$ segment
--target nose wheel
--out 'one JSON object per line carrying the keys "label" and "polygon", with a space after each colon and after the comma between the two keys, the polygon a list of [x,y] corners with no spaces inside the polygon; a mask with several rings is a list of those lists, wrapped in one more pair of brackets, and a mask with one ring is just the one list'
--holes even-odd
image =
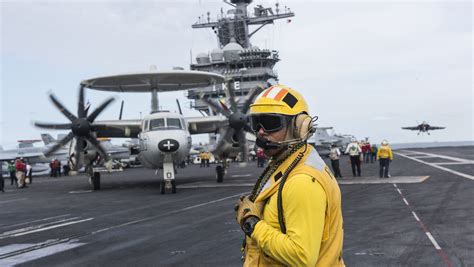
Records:
{"label": "nose wheel", "polygon": [[100,190],[100,182],[101,184],[100,180],[101,176],[99,172],[94,172],[91,178],[91,181],[93,186],[93,190]]}
{"label": "nose wheel", "polygon": [[165,193],[171,191],[172,194],[175,194],[176,192],[176,184],[175,180],[164,180],[160,182],[160,193],[163,194],[167,194]]}
{"label": "nose wheel", "polygon": [[225,172],[225,170],[223,166],[220,165],[216,167],[216,173],[217,183],[222,183],[224,178]]}

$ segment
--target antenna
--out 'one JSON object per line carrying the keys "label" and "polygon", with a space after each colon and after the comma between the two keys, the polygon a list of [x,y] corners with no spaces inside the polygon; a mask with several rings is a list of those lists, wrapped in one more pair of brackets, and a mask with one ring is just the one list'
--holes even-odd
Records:
{"label": "antenna", "polygon": [[176,100],[179,111],[180,114],[183,115],[179,100],[177,98]]}
{"label": "antenna", "polygon": [[121,105],[119,116],[119,120],[122,120],[123,109],[124,105],[124,100],[122,100]]}

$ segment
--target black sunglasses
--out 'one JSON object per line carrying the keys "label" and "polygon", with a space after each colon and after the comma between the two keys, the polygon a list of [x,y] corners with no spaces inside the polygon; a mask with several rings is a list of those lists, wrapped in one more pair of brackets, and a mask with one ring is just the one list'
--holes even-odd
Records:
{"label": "black sunglasses", "polygon": [[279,114],[255,114],[250,116],[250,124],[251,128],[254,132],[258,132],[261,127],[265,132],[269,133],[276,132],[287,126],[289,121],[292,117]]}

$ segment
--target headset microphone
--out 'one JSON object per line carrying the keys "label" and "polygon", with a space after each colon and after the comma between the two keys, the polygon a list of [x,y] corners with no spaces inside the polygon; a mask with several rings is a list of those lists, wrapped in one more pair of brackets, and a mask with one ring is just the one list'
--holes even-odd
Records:
{"label": "headset microphone", "polygon": [[286,145],[296,144],[304,141],[304,139],[300,138],[288,140],[280,142],[275,142],[265,139],[266,138],[257,137],[256,140],[256,145],[260,147],[265,150],[271,150],[278,149]]}
{"label": "headset microphone", "polygon": [[256,140],[256,145],[264,149],[265,150],[269,150],[278,149],[282,147],[282,144],[279,142],[274,142],[261,137],[257,137]]}

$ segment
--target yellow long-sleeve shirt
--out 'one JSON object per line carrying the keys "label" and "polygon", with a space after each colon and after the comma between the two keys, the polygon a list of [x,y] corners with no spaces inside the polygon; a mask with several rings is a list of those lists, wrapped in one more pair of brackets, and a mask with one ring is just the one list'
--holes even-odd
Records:
{"label": "yellow long-sleeve shirt", "polygon": [[308,147],[305,156],[289,176],[283,188],[282,196],[283,200],[283,212],[286,229],[286,234],[281,233],[278,218],[277,194],[280,180],[274,181],[274,177],[285,170],[294,159],[296,154],[287,159],[276,171],[263,191],[257,197],[256,201],[266,201],[261,222],[257,223],[251,238],[247,238],[246,258],[243,266],[344,266],[342,258],[342,244],[343,238],[341,204],[339,187],[322,160],[313,148]]}
{"label": "yellow long-sleeve shirt", "polygon": [[380,158],[384,159],[389,158],[391,161],[393,158],[393,156],[392,151],[389,145],[381,145],[381,146],[378,150],[377,155],[377,159],[381,159]]}

